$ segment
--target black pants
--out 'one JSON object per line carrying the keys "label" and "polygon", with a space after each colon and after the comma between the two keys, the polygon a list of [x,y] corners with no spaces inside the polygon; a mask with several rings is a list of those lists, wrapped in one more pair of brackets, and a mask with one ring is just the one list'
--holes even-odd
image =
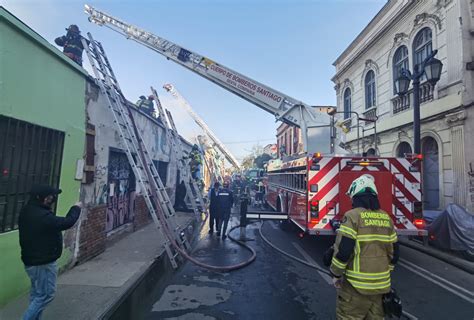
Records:
{"label": "black pants", "polygon": [[227,211],[225,211],[221,213],[220,220],[221,220],[220,223],[222,226],[220,229],[221,229],[222,235],[226,235],[226,232],[228,224],[230,217],[230,209]]}
{"label": "black pants", "polygon": [[220,230],[220,224],[219,213],[217,208],[212,208],[211,206],[210,210],[209,223],[209,228],[212,232],[214,229],[214,223],[215,225],[216,231],[219,232]]}

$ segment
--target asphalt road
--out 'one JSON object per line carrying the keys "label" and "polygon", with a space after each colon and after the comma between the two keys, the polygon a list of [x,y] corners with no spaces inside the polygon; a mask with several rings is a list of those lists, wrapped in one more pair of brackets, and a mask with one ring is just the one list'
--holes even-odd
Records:
{"label": "asphalt road", "polygon": [[[334,315],[336,292],[330,283],[330,278],[312,268],[283,256],[264,242],[259,235],[259,223],[247,227],[247,237],[255,240],[246,242],[257,251],[257,260],[246,268],[229,273],[214,273],[195,266],[190,263],[186,263],[157,289],[151,303],[145,306],[146,319],[288,319],[335,319]],[[401,259],[393,274],[393,285],[398,291],[403,301],[404,310],[411,319],[474,319],[474,276],[441,261],[414,250],[402,246]],[[276,222],[265,222],[262,228],[263,235],[280,249],[311,264],[322,265],[322,255],[335,239],[328,237],[321,238],[307,237],[300,239],[296,231],[282,231]],[[224,240],[208,235],[205,227],[193,255],[206,263],[218,265],[233,264],[247,259],[251,254],[229,239]],[[230,225],[238,225],[237,219],[233,219]],[[239,231],[235,230],[233,234],[238,237]]]}

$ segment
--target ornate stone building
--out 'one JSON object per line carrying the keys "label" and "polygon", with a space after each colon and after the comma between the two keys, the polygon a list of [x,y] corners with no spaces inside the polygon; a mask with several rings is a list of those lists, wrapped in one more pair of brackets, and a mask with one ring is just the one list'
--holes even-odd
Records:
{"label": "ornate stone building", "polygon": [[[474,32],[474,2],[470,0],[390,0],[337,59],[334,63],[336,74],[333,78],[337,95],[338,110],[343,112],[343,123],[350,131],[346,138],[347,145],[356,153],[359,141],[360,151],[383,156],[402,156],[413,151],[413,88],[403,97],[396,96],[394,82],[403,67],[412,71],[433,50],[438,49],[437,58],[443,62],[443,69],[440,80],[434,87],[423,78],[420,90],[422,151],[423,155],[424,203],[426,209],[443,209],[448,203],[457,203],[473,211],[474,195]],[[377,119],[375,136],[373,124],[357,120],[357,115],[362,118]]]}

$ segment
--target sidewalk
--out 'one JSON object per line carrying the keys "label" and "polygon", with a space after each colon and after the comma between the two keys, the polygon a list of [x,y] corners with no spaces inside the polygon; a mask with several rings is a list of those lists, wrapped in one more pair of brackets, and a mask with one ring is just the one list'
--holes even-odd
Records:
{"label": "sidewalk", "polygon": [[[135,286],[138,281],[150,270],[154,263],[163,253],[163,236],[156,230],[156,226],[152,223],[144,228],[130,234],[108,247],[104,253],[63,273],[58,277],[56,298],[46,309],[43,315],[43,319],[65,319],[72,320],[99,319],[116,307],[122,300]],[[15,320],[20,319],[28,304],[28,294],[25,295],[7,305],[0,313],[0,320]],[[198,225],[192,213],[177,212],[177,223],[183,229],[192,227],[192,236],[197,231]]]}
{"label": "sidewalk", "polygon": [[423,245],[422,243],[404,238],[399,238],[400,244],[406,246],[424,253],[439,259],[447,263],[457,267],[471,274],[474,274],[474,263],[467,260],[463,259],[456,255],[452,253],[438,249],[438,248],[428,245]]}

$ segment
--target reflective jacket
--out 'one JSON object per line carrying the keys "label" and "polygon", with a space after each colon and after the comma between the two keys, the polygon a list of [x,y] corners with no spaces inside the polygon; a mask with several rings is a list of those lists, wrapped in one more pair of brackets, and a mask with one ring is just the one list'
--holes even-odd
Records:
{"label": "reflective jacket", "polygon": [[397,241],[397,235],[391,218],[389,214],[382,210],[377,210],[373,211],[360,208],[356,208],[347,212],[344,216],[341,226],[338,230],[334,250],[335,250],[330,268],[333,275],[339,277],[343,275],[352,286],[359,292],[366,295],[381,294],[389,292],[391,285],[391,278],[390,273],[393,269],[393,265],[398,258],[398,244],[396,248],[397,254],[394,255],[395,244]]}

